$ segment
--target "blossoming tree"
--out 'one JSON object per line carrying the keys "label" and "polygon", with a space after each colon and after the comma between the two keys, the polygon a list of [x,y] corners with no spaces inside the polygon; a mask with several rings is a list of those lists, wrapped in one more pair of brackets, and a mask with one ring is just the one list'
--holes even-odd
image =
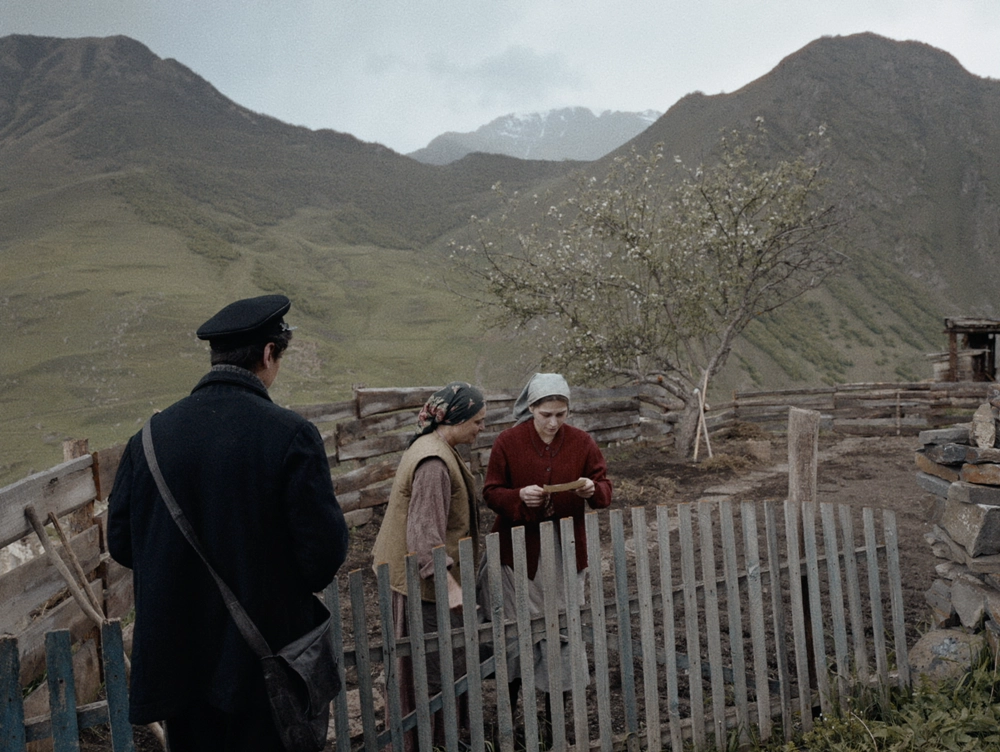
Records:
{"label": "blossoming tree", "polygon": [[630,153],[615,159],[604,178],[582,177],[574,194],[551,206],[541,220],[527,226],[517,220],[527,209],[519,196],[504,197],[504,208],[496,217],[476,220],[477,241],[460,249],[456,257],[485,293],[481,299],[489,326],[534,330],[547,364],[588,382],[660,384],[684,406],[677,430],[677,448],[688,453],[694,448],[701,398],[729,355],[737,337],[754,318],[779,307],[820,284],[845,259],[834,243],[839,216],[835,206],[824,200],[821,151],[813,147],[824,133],[810,134],[797,157],[764,161],[766,134],[760,121],[748,135],[735,132],[721,140],[717,161],[694,168],[666,159],[662,143],[647,154]]}

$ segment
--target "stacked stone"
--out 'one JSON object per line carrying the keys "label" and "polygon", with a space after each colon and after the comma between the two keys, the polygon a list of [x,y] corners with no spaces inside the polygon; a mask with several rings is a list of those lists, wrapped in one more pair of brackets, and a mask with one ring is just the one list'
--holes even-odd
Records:
{"label": "stacked stone", "polygon": [[997,446],[997,420],[1000,415],[1000,388],[990,385],[987,401],[976,412],[971,423],[949,428],[920,432],[919,439],[923,446],[916,454],[918,484],[936,497],[933,529],[926,536],[934,554],[943,561],[936,566],[937,578],[926,595],[935,628],[961,626],[976,631],[985,628],[989,637],[1000,637],[1000,450]]}

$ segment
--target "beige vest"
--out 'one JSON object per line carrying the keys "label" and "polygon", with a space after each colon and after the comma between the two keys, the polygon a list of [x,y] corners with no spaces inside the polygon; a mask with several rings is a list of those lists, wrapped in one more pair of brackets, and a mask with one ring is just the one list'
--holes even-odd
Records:
{"label": "beige vest", "polygon": [[[384,517],[373,547],[373,569],[383,562],[389,563],[390,587],[397,592],[407,595],[405,564],[404,559],[407,554],[406,535],[409,506],[414,474],[420,462],[431,457],[437,457],[445,462],[451,479],[451,499],[449,515],[446,525],[445,550],[454,562],[450,571],[457,582],[461,583],[458,543],[462,538],[472,536],[474,561],[478,561],[478,512],[476,504],[476,488],[474,478],[459,454],[434,432],[419,438],[403,455],[398,466]],[[421,581],[421,599],[427,601],[435,602],[434,581],[432,577]]]}

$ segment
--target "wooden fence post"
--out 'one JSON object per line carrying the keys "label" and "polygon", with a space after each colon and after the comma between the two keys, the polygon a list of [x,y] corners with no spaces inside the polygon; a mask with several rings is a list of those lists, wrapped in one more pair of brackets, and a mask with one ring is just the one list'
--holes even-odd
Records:
{"label": "wooden fence post", "polygon": [[816,503],[818,464],[818,439],[820,412],[791,407],[789,411],[788,434],[789,500],[797,504]]}
{"label": "wooden fence post", "polygon": [[5,752],[21,751],[25,749],[25,730],[21,688],[19,681],[20,666],[17,639],[11,635],[0,636],[0,700],[0,751]]}
{"label": "wooden fence post", "polygon": [[[70,514],[70,529],[72,533],[77,533],[93,525],[94,503],[91,501],[78,510]],[[89,439],[73,439],[63,441],[62,445],[64,462],[84,456],[89,454]],[[95,486],[99,483],[95,470]]]}
{"label": "wooden fence post", "polygon": [[[805,551],[804,522],[803,505],[816,503],[818,479],[818,439],[820,412],[790,406],[787,435],[789,479],[788,501],[798,508],[798,531],[799,551]],[[801,578],[802,605],[806,644],[809,685],[812,690],[818,688],[819,683],[818,668],[814,652],[814,628],[811,611],[810,587],[807,573],[803,572]]]}
{"label": "wooden fence post", "polygon": [[128,686],[120,621],[116,619],[104,623],[101,630],[103,649],[103,661],[105,668],[107,703],[109,720],[111,731],[113,752],[135,752],[131,726],[128,719],[129,708],[128,693]]}

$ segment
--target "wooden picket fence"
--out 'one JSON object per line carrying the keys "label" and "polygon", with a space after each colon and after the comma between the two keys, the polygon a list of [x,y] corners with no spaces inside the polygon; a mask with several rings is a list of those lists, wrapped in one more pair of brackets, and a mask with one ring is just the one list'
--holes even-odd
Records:
{"label": "wooden picket fence", "polygon": [[[626,537],[623,509],[587,515],[586,534],[592,562],[585,602],[578,602],[572,586],[564,613],[550,606],[542,617],[530,620],[523,596],[527,584],[523,530],[514,535],[518,613],[514,620],[503,619],[498,537],[487,536],[488,613],[465,619],[462,628],[423,635],[417,618],[411,637],[395,641],[387,567],[377,570],[377,599],[380,627],[369,629],[363,572],[350,572],[344,608],[336,582],[324,594],[335,615],[332,639],[345,686],[359,688],[363,735],[352,741],[346,692],[334,701],[336,750],[403,748],[403,733],[415,728],[422,748],[430,749],[430,713],[439,709],[444,713],[447,750],[458,750],[462,741],[481,751],[491,742],[510,752],[516,740],[535,750],[541,732],[538,712],[512,713],[506,688],[508,659],[519,661],[524,682],[524,707],[538,711],[531,657],[533,644],[544,639],[551,673],[560,675],[560,641],[568,645],[572,679],[567,706],[553,694],[551,740],[553,749],[683,749],[689,742],[699,751],[735,736],[742,741],[810,729],[815,708],[831,714],[861,688],[882,692],[910,685],[894,514],[884,511],[881,528],[872,509],[862,510],[860,545],[855,534],[855,508],[825,504],[703,502],[656,509],[655,520],[647,520],[645,508],[631,508],[631,538]],[[50,715],[26,720],[22,709],[16,637],[0,638],[0,752],[23,752],[27,741],[52,737],[55,751],[76,749],[79,729],[109,723],[113,752],[132,751],[120,626],[115,620],[102,626],[107,699],[79,707],[75,704],[70,634],[64,630],[46,635]],[[575,547],[571,522],[563,519],[557,547],[553,523],[544,523],[540,575],[546,592],[554,591],[555,556],[562,556],[566,572],[574,571]],[[417,710],[404,717],[400,712],[394,659],[405,654],[415,659]],[[461,544],[464,614],[477,614],[471,539]],[[433,651],[441,652],[442,693],[429,697],[423,662]],[[389,722],[375,712],[375,674],[384,672]],[[456,698],[467,695],[470,727],[460,739]],[[462,651],[473,674],[455,677],[453,651]],[[444,583],[445,559],[442,548],[435,551],[435,582]],[[418,577],[415,556],[407,559],[407,575],[413,588]],[[578,669],[582,655],[593,668],[593,680]]]}
{"label": "wooden picket fence", "polygon": [[[563,613],[550,606],[543,616],[530,620],[524,596],[527,580],[522,529],[514,535],[518,612],[516,620],[503,620],[498,537],[487,536],[488,613],[465,619],[461,628],[423,635],[416,618],[410,637],[395,641],[387,566],[377,569],[377,595],[366,590],[364,571],[350,572],[344,599],[335,587],[328,590],[328,602],[337,615],[334,642],[342,657],[344,686],[358,689],[362,733],[352,741],[345,693],[334,703],[337,750],[403,748],[403,734],[415,728],[422,749],[430,749],[430,713],[443,711],[447,750],[459,750],[461,741],[480,751],[490,742],[499,750],[536,749],[541,732],[531,657],[534,644],[543,640],[551,674],[560,676],[560,641],[568,645],[573,688],[563,700],[552,695],[552,749],[683,749],[690,742],[697,751],[724,745],[733,736],[744,742],[811,728],[814,709],[831,714],[858,691],[885,692],[910,685],[895,517],[887,510],[878,526],[874,510],[824,504],[721,502],[659,506],[652,520],[643,508],[631,508],[631,537],[626,537],[623,509],[586,515],[590,567],[585,602],[577,603],[574,588],[567,586],[568,606]],[[576,571],[571,521],[563,519],[557,547],[553,523],[545,523],[539,576],[547,593],[555,592],[554,556],[561,556],[567,573]],[[417,709],[404,717],[400,711],[395,658],[413,656]],[[471,540],[465,539],[460,552],[465,615],[477,614]],[[513,713],[507,691],[508,659],[520,661],[525,713]],[[429,697],[423,661],[435,651],[441,654],[442,692]],[[444,603],[445,559],[441,548],[434,559],[438,603]],[[456,699],[466,694],[470,727],[460,738]],[[383,675],[387,713],[376,710],[376,679]],[[416,559],[407,559],[408,588],[417,589]],[[472,673],[456,677],[454,656],[461,654]],[[578,669],[585,654],[593,678]],[[368,608],[377,601],[377,627]]]}
{"label": "wooden picket fence", "polygon": [[100,726],[109,726],[112,752],[132,752],[134,748],[132,728],[128,720],[128,687],[120,621],[112,620],[102,625],[101,635],[105,689],[105,699],[78,706],[70,630],[51,631],[45,635],[46,663],[46,681],[48,689],[49,714],[26,719],[19,680],[20,666],[17,637],[9,636],[0,637],[0,752],[24,752],[28,743],[51,738],[53,752],[78,751],[80,730]]}

